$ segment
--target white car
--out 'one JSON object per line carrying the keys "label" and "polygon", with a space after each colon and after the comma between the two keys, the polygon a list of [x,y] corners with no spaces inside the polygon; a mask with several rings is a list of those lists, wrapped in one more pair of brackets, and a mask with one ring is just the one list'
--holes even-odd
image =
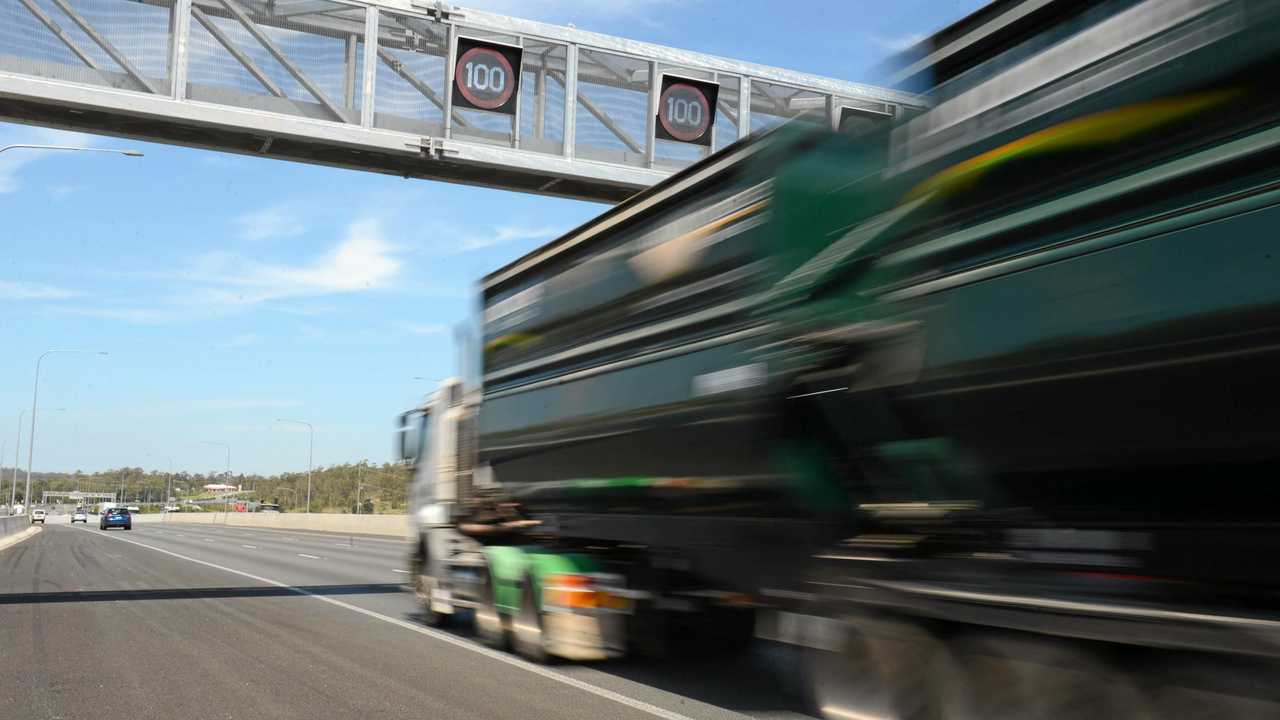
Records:
{"label": "white car", "polygon": [[180,512],[181,508],[176,505],[167,505],[162,509],[166,512]]}
{"label": "white car", "polygon": [[72,524],[79,522],[87,524],[88,515],[85,509],[81,508],[77,508],[73,513],[71,519]]}
{"label": "white car", "polygon": [[34,509],[31,514],[31,523],[33,524],[37,522],[44,524],[46,519],[47,512],[43,509]]}

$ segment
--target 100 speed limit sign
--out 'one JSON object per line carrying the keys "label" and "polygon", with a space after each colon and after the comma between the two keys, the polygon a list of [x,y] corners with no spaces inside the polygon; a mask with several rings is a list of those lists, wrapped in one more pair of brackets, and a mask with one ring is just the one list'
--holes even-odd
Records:
{"label": "100 speed limit sign", "polygon": [[454,104],[460,107],[510,114],[514,114],[519,85],[522,49],[518,47],[467,38],[459,38],[454,71]]}
{"label": "100 speed limit sign", "polygon": [[719,87],[713,83],[672,76],[664,76],[659,97],[657,122],[655,132],[659,139],[704,145],[710,145],[712,128],[715,117],[715,105]]}

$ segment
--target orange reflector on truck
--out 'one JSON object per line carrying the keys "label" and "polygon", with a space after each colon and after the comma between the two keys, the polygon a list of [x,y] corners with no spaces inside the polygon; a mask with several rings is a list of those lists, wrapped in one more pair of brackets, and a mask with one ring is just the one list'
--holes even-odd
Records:
{"label": "orange reflector on truck", "polygon": [[630,600],[593,587],[590,576],[571,574],[556,574],[547,576],[543,591],[544,604],[569,609],[600,609],[627,610],[630,606]]}

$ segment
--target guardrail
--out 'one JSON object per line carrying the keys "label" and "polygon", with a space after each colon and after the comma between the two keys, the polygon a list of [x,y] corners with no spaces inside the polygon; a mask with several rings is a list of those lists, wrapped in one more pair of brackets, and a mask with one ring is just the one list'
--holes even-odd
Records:
{"label": "guardrail", "polygon": [[254,528],[300,530],[341,534],[359,534],[403,538],[411,538],[411,528],[408,515],[362,515],[315,513],[239,513],[207,512],[189,513],[183,512],[160,515],[136,515],[134,520],[148,522],[211,524]]}

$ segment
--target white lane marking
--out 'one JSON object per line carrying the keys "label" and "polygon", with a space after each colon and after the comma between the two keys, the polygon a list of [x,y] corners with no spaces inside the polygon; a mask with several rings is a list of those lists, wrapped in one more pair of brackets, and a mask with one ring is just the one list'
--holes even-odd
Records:
{"label": "white lane marking", "polygon": [[244,548],[253,549],[257,549],[257,545],[247,544],[240,545]]}
{"label": "white lane marking", "polygon": [[170,556],[288,590],[295,593],[412,631],[504,663],[666,720],[694,720],[689,717],[562,674],[497,650],[491,649],[454,636],[326,596],[282,582],[181,554],[116,535],[104,535],[106,537],[156,551]]}
{"label": "white lane marking", "polygon": [[319,556],[312,555],[301,553],[296,553],[300,557],[318,560],[323,559]]}
{"label": "white lane marking", "polygon": [[334,543],[334,546],[339,547],[351,549],[352,545],[348,543]]}
{"label": "white lane marking", "polygon": [[215,540],[210,538],[204,538],[204,541],[207,542],[211,543],[215,542]]}
{"label": "white lane marking", "polygon": [[401,569],[394,569],[393,567],[392,571],[397,573],[408,574],[409,574],[409,571]]}

